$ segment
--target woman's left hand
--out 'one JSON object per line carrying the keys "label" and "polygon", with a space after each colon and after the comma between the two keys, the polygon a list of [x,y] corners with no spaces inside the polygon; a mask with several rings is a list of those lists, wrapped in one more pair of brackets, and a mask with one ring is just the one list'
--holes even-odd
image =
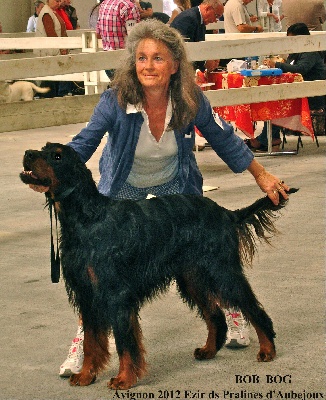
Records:
{"label": "woman's left hand", "polygon": [[286,192],[290,189],[284,182],[284,181],[264,170],[255,178],[258,185],[262,191],[266,193],[271,200],[275,205],[278,205],[280,198],[280,194],[284,199],[288,199],[288,196]]}

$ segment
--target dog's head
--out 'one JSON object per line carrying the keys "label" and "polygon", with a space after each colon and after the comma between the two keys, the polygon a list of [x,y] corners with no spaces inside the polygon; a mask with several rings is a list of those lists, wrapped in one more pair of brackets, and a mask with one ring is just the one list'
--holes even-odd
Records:
{"label": "dog's head", "polygon": [[52,195],[60,195],[65,191],[74,188],[80,180],[80,175],[86,171],[88,171],[76,152],[71,147],[57,143],[47,143],[45,147],[43,147],[41,151],[35,150],[26,150],[23,160],[23,165],[24,169],[20,175],[21,180],[26,184],[38,185],[48,187],[48,193]]}

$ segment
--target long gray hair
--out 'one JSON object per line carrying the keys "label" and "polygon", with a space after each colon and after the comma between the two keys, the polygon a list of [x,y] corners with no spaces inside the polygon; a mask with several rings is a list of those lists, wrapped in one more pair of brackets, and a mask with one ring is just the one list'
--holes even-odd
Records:
{"label": "long gray hair", "polygon": [[137,77],[136,70],[136,50],[141,40],[148,39],[158,40],[167,46],[174,60],[180,64],[177,72],[171,76],[170,86],[173,116],[169,125],[170,129],[180,129],[184,127],[194,119],[199,107],[199,89],[195,82],[195,74],[191,63],[188,61],[184,44],[184,40],[178,31],[155,19],[147,19],[135,25],[129,34],[126,45],[128,56],[123,65],[117,70],[111,86],[117,91],[119,105],[125,109],[128,103],[136,105],[145,101],[143,89]]}

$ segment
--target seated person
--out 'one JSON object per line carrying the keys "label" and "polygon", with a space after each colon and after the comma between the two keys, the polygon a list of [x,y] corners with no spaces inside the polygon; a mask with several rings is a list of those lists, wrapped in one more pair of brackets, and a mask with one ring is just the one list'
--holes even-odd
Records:
{"label": "seated person", "polygon": [[140,15],[141,20],[149,18],[154,18],[159,20],[163,22],[163,23],[167,23],[169,19],[168,15],[162,12],[153,12],[152,4],[150,2],[136,1],[135,3],[139,9]]}
{"label": "seated person", "polygon": [[[285,62],[280,62],[270,58],[267,62],[267,65],[272,68],[280,68],[283,72],[300,73],[305,81],[321,80],[326,79],[325,66],[322,53],[315,51],[313,52],[307,52],[290,54]],[[323,118],[318,118],[319,114],[323,115],[325,108],[325,96],[308,97],[309,107],[312,114],[312,119],[315,135],[325,134],[325,123]],[[254,139],[247,139],[246,142],[249,147],[253,150],[264,150],[267,143],[267,133],[266,122],[262,133]],[[303,23],[297,23],[290,26],[287,30],[287,36],[310,35],[307,25]],[[281,142],[279,134],[279,128],[273,125],[272,130],[273,146],[278,146]]]}
{"label": "seated person", "polygon": [[135,3],[139,10],[141,20],[142,19],[150,18],[153,16],[153,12],[152,5],[150,2],[136,1],[135,2]]}

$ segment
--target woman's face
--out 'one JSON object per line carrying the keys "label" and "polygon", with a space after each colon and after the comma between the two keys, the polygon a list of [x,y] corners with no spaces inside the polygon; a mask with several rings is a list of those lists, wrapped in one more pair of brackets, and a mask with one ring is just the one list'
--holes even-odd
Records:
{"label": "woman's face", "polygon": [[157,40],[151,39],[142,39],[139,44],[136,51],[136,72],[139,80],[144,89],[150,89],[154,88],[159,89],[165,89],[168,91],[171,75],[177,72],[179,66],[178,62],[174,60],[169,50],[165,44]]}
{"label": "woman's face", "polygon": [[48,0],[48,4],[51,9],[54,10],[58,9],[60,4],[61,0]]}

